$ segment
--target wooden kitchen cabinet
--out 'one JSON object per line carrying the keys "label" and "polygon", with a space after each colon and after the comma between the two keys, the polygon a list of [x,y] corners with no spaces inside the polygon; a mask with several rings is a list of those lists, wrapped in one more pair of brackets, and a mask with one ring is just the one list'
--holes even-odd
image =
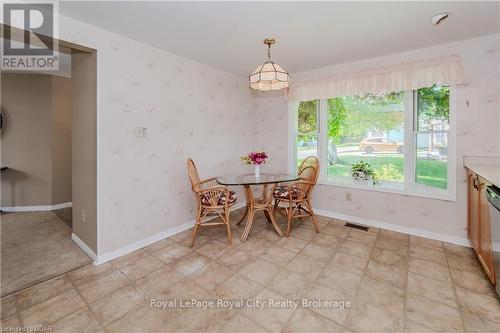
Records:
{"label": "wooden kitchen cabinet", "polygon": [[493,260],[493,254],[490,223],[489,212],[489,207],[486,194],[487,181],[475,173],[468,171],[468,238],[482,265],[490,281],[495,285],[495,274]]}

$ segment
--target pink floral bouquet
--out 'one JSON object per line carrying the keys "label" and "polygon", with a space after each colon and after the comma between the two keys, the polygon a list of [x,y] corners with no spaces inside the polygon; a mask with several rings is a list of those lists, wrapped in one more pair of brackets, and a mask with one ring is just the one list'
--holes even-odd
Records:
{"label": "pink floral bouquet", "polygon": [[268,156],[266,152],[251,152],[241,157],[243,164],[250,165],[259,165],[264,164]]}

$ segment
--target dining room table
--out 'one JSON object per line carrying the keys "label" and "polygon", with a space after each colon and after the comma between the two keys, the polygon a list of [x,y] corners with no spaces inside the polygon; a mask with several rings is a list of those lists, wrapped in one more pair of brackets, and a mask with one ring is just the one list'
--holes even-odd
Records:
{"label": "dining room table", "polygon": [[[269,189],[269,186],[281,183],[286,183],[299,180],[300,176],[281,173],[262,173],[258,176],[251,174],[229,175],[220,176],[216,178],[218,184],[226,186],[243,186],[246,200],[246,210],[242,218],[237,224],[241,224],[246,218],[246,222],[244,230],[241,236],[241,242],[246,241],[253,223],[256,211],[257,212],[262,210],[268,222],[272,224],[279,236],[283,238],[283,234],[276,221],[273,210],[273,195]],[[252,186],[262,186],[262,190],[261,194],[253,195]]]}

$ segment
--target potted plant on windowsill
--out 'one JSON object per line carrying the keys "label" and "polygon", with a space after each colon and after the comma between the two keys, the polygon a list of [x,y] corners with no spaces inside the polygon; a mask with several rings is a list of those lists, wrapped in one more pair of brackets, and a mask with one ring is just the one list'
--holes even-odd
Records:
{"label": "potted plant on windowsill", "polygon": [[372,185],[377,185],[378,183],[377,177],[375,171],[371,165],[371,164],[362,160],[353,164],[351,167],[351,174],[354,181],[361,182],[366,182],[370,181],[374,184]]}

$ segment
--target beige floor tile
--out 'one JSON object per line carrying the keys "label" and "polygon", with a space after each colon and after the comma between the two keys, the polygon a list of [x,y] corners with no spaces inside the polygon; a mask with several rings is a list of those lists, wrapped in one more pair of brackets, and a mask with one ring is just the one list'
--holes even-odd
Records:
{"label": "beige floor tile", "polygon": [[135,284],[144,292],[151,297],[155,297],[158,298],[165,294],[175,283],[183,279],[184,279],[184,275],[178,272],[170,265],[167,265],[159,269],[136,281]]}
{"label": "beige floor tile", "polygon": [[146,295],[137,287],[129,285],[99,299],[89,304],[92,311],[96,316],[97,319],[105,326],[121,317],[131,310],[137,307],[142,303],[146,301]]}
{"label": "beige floor tile", "polygon": [[325,227],[321,232],[335,236],[336,238],[345,239],[349,233],[351,231],[344,227],[343,226],[346,222],[339,224],[332,223],[328,223]]}
{"label": "beige floor tile", "polygon": [[447,263],[446,257],[444,251],[445,250],[438,250],[420,246],[418,245],[411,244],[410,247],[410,255],[414,257],[434,262],[439,264],[446,265]]}
{"label": "beige floor tile", "polygon": [[130,282],[124,274],[118,270],[114,270],[105,275],[102,275],[95,279],[87,283],[76,286],[81,295],[87,302],[91,302],[97,299],[118,289],[123,287]]}
{"label": "beige floor tile", "polygon": [[103,330],[102,326],[98,322],[91,313],[88,307],[85,307],[71,314],[56,322],[53,326],[53,332],[66,332],[68,333],[77,332],[87,333],[102,332]]}
{"label": "beige floor tile", "polygon": [[326,266],[326,263],[323,261],[317,260],[311,257],[300,254],[299,253],[286,267],[288,270],[304,276],[311,281],[315,281],[319,276]]}
{"label": "beige floor tile", "polygon": [[284,269],[270,282],[267,285],[268,288],[282,296],[286,298],[300,298],[306,295],[312,284],[307,278],[303,276],[289,271]]}
{"label": "beige floor tile", "polygon": [[415,236],[412,235],[410,238],[410,242],[411,246],[413,244],[419,246],[425,247],[438,250],[442,250],[443,248],[443,242],[426,238]]}
{"label": "beige floor tile", "polygon": [[235,309],[227,309],[219,307],[204,309],[194,308],[180,312],[177,318],[177,321],[183,332],[193,332],[214,333],[219,331],[223,326],[227,325],[237,312]]}
{"label": "beige floor tile", "polygon": [[304,255],[310,258],[315,260],[324,262],[326,263],[330,261],[333,256],[337,251],[337,249],[329,247],[320,246],[311,242],[310,241],[303,249],[299,254]]}
{"label": "beige floor tile", "polygon": [[144,247],[144,250],[151,253],[154,253],[158,251],[162,250],[168,247],[172,246],[176,244],[176,242],[170,239],[166,238],[166,239],[161,240],[152,244],[148,246]]}
{"label": "beige floor tile", "polygon": [[413,257],[410,257],[409,262],[409,271],[413,273],[428,277],[439,280],[444,282],[451,283],[451,278],[449,270],[447,266],[429,261]]}
{"label": "beige floor tile", "polygon": [[254,259],[256,257],[254,254],[234,248],[233,248],[216,259],[217,262],[222,264],[228,268],[232,270],[237,271]]}
{"label": "beige floor tile", "polygon": [[450,268],[460,270],[467,271],[478,274],[483,273],[483,269],[475,253],[459,254],[447,252],[447,258]]}
{"label": "beige floor tile", "polygon": [[192,236],[193,229],[191,228],[176,234],[168,238],[170,239],[177,242],[182,242],[183,240],[190,239]]}
{"label": "beige floor tile", "polygon": [[[353,303],[354,299],[339,288],[337,289],[332,289],[320,283],[313,285],[306,295],[306,299],[309,301],[337,301],[338,307],[334,304],[330,307],[316,306],[314,302],[305,307],[312,311],[325,317],[339,324],[343,324],[347,316],[348,311]],[[337,287],[332,284],[331,287]]]}
{"label": "beige floor tile", "polygon": [[153,255],[165,263],[170,263],[180,259],[181,258],[193,252],[192,251],[191,249],[185,246],[178,244],[171,246],[161,250],[158,251]]}
{"label": "beige floor tile", "polygon": [[30,288],[24,290],[17,294],[17,300],[20,310],[24,310],[35,305],[43,302],[47,300],[65,292],[73,289],[73,288],[67,277],[64,275],[47,281]]}
{"label": "beige floor tile", "polygon": [[379,237],[381,238],[388,239],[392,239],[397,240],[404,241],[408,242],[410,237],[409,235],[393,231],[389,230],[385,230],[381,229],[379,233]]}
{"label": "beige floor tile", "polygon": [[409,257],[407,252],[405,249],[398,251],[392,251],[375,248],[371,255],[371,260],[379,264],[405,270],[408,268],[408,261]]}
{"label": "beige floor tile", "polygon": [[267,332],[262,326],[260,326],[253,321],[238,313],[229,321],[227,322],[219,332],[222,333],[232,333],[239,332],[244,333]]}
{"label": "beige floor tile", "polygon": [[332,265],[346,270],[357,274],[362,275],[365,269],[368,262],[368,258],[360,257],[343,252],[337,251],[333,257],[330,262],[330,265]]}
{"label": "beige floor tile", "polygon": [[148,252],[141,248],[141,249],[136,250],[113,260],[111,262],[115,267],[120,268],[130,265],[134,263],[138,260],[151,255]]}
{"label": "beige floor tile", "polygon": [[497,297],[491,297],[471,292],[460,288],[456,288],[456,292],[459,304],[463,312],[467,312],[477,316],[491,320],[500,323],[500,305],[499,301]]}
{"label": "beige floor tile", "polygon": [[246,307],[240,312],[245,316],[252,319],[271,332],[279,332],[294,312],[295,309],[287,306],[283,307],[277,307],[276,304],[284,303],[285,299],[269,289],[265,288],[255,297],[258,300],[262,301],[265,306],[262,309],[253,307]]}
{"label": "beige floor tile", "polygon": [[376,240],[376,236],[364,231],[352,230],[351,231],[347,237],[347,240],[360,242],[366,244],[370,246],[374,245]]}
{"label": "beige floor tile", "polygon": [[239,298],[246,299],[251,298],[258,294],[263,288],[263,286],[253,281],[238,273],[236,273],[229,278],[221,285],[216,289],[215,294],[218,298],[227,299],[235,298]]}
{"label": "beige floor tile", "polygon": [[353,298],[361,280],[362,276],[332,265],[328,265],[318,278],[318,282],[333,289],[341,291],[345,293],[347,297]]}
{"label": "beige floor tile", "polygon": [[411,294],[407,295],[406,312],[406,319],[413,322],[420,324],[434,330],[446,332],[458,332],[463,331],[462,323],[458,309],[453,308],[431,300]]}
{"label": "beige floor tile", "polygon": [[489,296],[496,297],[496,293],[493,287],[490,282],[486,276],[483,272],[471,272],[452,268],[451,273],[453,284],[458,287],[477,293],[482,294]]}
{"label": "beige floor tile", "polygon": [[500,323],[489,320],[485,318],[474,315],[466,311],[463,311],[462,316],[466,332],[479,333],[483,333],[487,332],[496,333],[500,332]]}
{"label": "beige floor tile", "polygon": [[405,292],[404,288],[399,288],[384,280],[376,280],[366,276],[362,280],[357,294],[356,301],[360,301],[361,303],[374,305],[382,309],[388,313],[398,317],[402,317],[404,312]]}
{"label": "beige floor tile", "polygon": [[311,241],[311,243],[325,248],[329,248],[333,250],[334,250],[338,249],[341,245],[343,241],[343,240],[334,236],[330,234],[324,233],[320,233],[315,236]]}
{"label": "beige floor tile", "polygon": [[297,253],[285,249],[277,246],[273,246],[269,248],[266,251],[260,255],[260,258],[279,266],[283,267],[287,265],[297,254]]}
{"label": "beige floor tile", "polygon": [[452,307],[458,308],[453,287],[448,283],[436,280],[411,273],[408,273],[408,283],[407,288],[408,292],[423,297],[445,304]]}
{"label": "beige floor tile", "polygon": [[[1,299],[1,307],[0,305],[1,313],[1,318],[5,318],[14,314],[17,312],[16,295],[12,295],[12,296],[5,297]],[[29,303],[33,303],[30,300]]]}
{"label": "beige floor tile", "polygon": [[74,289],[72,289],[61,294],[36,305],[29,308],[21,312],[22,320],[26,326],[43,325],[45,326],[50,325],[69,314],[81,308],[85,307],[85,304],[83,300]]}
{"label": "beige floor tile", "polygon": [[271,280],[275,276],[276,276],[281,269],[281,267],[273,264],[261,259],[257,258],[249,263],[238,272],[245,276],[254,281],[264,285]]}
{"label": "beige floor tile", "polygon": [[21,329],[22,329],[21,320],[20,321],[19,316],[17,313],[6,317],[3,317],[0,321],[0,328],[5,332],[22,332]]}
{"label": "beige floor tile", "polygon": [[413,322],[409,320],[405,320],[404,325],[404,332],[407,333],[434,333],[438,332],[438,331],[430,329],[430,328],[422,326],[422,324]]}
{"label": "beige floor tile", "polygon": [[71,227],[67,224],[54,212],[47,211],[45,212],[21,212],[2,214],[0,263],[1,279],[0,289],[2,297],[35,285],[86,265],[91,262],[89,258],[71,239]]}
{"label": "beige floor tile", "polygon": [[211,262],[199,270],[190,275],[188,278],[204,288],[210,291],[215,291],[228,278],[235,273],[235,272],[227,268],[223,265],[216,262]]}
{"label": "beige floor tile", "polygon": [[345,324],[349,328],[361,332],[402,332],[403,328],[403,317],[396,316],[377,306],[356,301],[350,310],[347,318]]}
{"label": "beige floor tile", "polygon": [[285,237],[276,243],[276,246],[278,246],[294,252],[299,253],[307,244],[307,242],[303,240],[295,238],[292,236],[290,237]]}
{"label": "beige floor tile", "polygon": [[19,314],[13,314],[8,316],[4,317],[0,320],[0,327],[3,331],[8,332],[20,332],[22,327],[20,319],[18,315]]}
{"label": "beige floor tile", "polygon": [[164,263],[156,258],[145,251],[144,250],[141,254],[128,259],[121,262],[114,263],[119,269],[123,273],[132,281],[136,280],[143,277],[152,272],[158,269],[164,265]]}
{"label": "beige floor tile", "polygon": [[409,247],[408,242],[407,240],[403,240],[395,238],[388,238],[378,237],[378,238],[375,244],[375,248],[377,248],[390,251],[407,251]]}
{"label": "beige floor tile", "polygon": [[71,281],[73,285],[78,286],[83,284],[88,283],[100,277],[108,274],[117,268],[109,262],[99,265],[88,265],[67,274],[68,277]]}
{"label": "beige floor tile", "polygon": [[191,274],[205,266],[209,264],[210,260],[209,258],[203,255],[199,254],[195,252],[191,252],[191,253],[170,264],[173,268],[182,274],[186,276]]}
{"label": "beige floor tile", "polygon": [[[214,241],[215,238],[209,237],[206,235],[202,234],[204,230],[209,230],[209,228],[203,228],[197,233],[196,238],[193,247],[191,247],[192,239],[191,237],[185,238],[184,240],[177,242],[177,244],[185,246],[192,249],[198,249]],[[223,240],[220,242],[224,242]],[[226,230],[225,228],[224,231]]]}
{"label": "beige floor tile", "polygon": [[309,241],[317,235],[311,220],[308,218],[301,221],[295,221],[290,234],[294,236],[293,237],[307,241]]}
{"label": "beige floor tile", "polygon": [[233,247],[225,243],[214,240],[211,240],[211,241],[204,245],[199,248],[195,249],[197,252],[212,259],[215,259],[222,255],[226,252],[233,248]]}
{"label": "beige floor tile", "polygon": [[393,285],[400,288],[404,288],[406,281],[407,271],[392,267],[378,264],[376,262],[370,261],[367,267],[365,274],[370,277],[376,280],[383,280],[387,281]]}
{"label": "beige floor tile", "polygon": [[283,329],[282,332],[285,333],[323,332],[329,332],[334,333],[341,332],[345,332],[348,330],[343,327],[329,320],[324,317],[306,309],[299,308],[294,314]]}
{"label": "beige floor tile", "polygon": [[[236,247],[240,250],[246,251],[247,252],[256,257],[261,255],[263,253],[269,248],[273,245],[268,239],[256,239],[255,236],[251,238],[249,237],[247,241],[243,242],[239,245]],[[279,244],[279,241],[278,243],[275,244]]]}
{"label": "beige floor tile", "polygon": [[346,240],[345,240],[339,249],[339,251],[362,257],[367,258],[371,255],[372,247],[368,245],[362,243]]}
{"label": "beige floor tile", "polygon": [[118,333],[127,332],[181,332],[181,328],[177,324],[174,318],[170,317],[168,314],[168,310],[160,309],[151,307],[150,303],[146,302],[140,306],[137,310],[134,310],[106,327],[106,332],[114,332]]}

